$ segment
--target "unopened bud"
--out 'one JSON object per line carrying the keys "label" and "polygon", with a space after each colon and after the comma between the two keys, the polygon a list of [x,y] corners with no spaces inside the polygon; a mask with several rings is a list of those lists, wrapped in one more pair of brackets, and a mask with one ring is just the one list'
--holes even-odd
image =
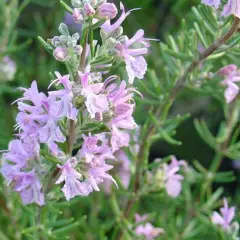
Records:
{"label": "unopened bud", "polygon": [[99,113],[99,112],[95,114],[95,120],[101,122],[103,121],[103,117],[102,113]]}
{"label": "unopened bud", "polygon": [[83,96],[76,96],[75,98],[74,96],[73,102],[74,106],[78,109],[82,108],[84,106],[85,100]]}
{"label": "unopened bud", "polygon": [[91,5],[93,6],[97,5],[98,1],[96,0],[91,0]]}
{"label": "unopened bud", "polygon": [[84,11],[87,16],[93,16],[95,14],[95,10],[93,8],[91,4],[87,3],[85,3],[84,6]]}
{"label": "unopened bud", "polygon": [[84,16],[81,10],[77,8],[74,8],[73,11],[72,15],[73,17],[74,22],[77,23],[82,23],[84,20]]}
{"label": "unopened bud", "polygon": [[228,65],[222,68],[218,71],[218,75],[223,76],[228,76],[232,73],[237,71],[237,66],[235,64],[231,64],[229,65]]}
{"label": "unopened bud", "polygon": [[67,60],[68,54],[67,48],[63,47],[58,47],[54,50],[53,54],[55,58],[57,61],[61,61],[62,62]]}
{"label": "unopened bud", "polygon": [[99,8],[97,13],[100,18],[104,18],[106,17],[110,19],[111,19],[115,18],[118,12],[117,8],[116,8],[115,4],[111,3],[105,3],[103,4],[102,4]]}
{"label": "unopened bud", "polygon": [[108,122],[112,119],[113,115],[113,111],[109,110],[110,111],[103,112],[102,117],[103,117],[103,121],[106,122]]}

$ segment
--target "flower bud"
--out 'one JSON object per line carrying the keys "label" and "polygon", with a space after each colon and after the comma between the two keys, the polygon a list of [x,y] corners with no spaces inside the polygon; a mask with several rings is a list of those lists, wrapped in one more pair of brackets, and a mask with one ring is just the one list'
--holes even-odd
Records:
{"label": "flower bud", "polygon": [[98,15],[100,18],[104,18],[106,17],[110,19],[111,19],[115,18],[118,12],[118,11],[116,7],[113,3],[105,3],[99,7],[98,11]]}
{"label": "flower bud", "polygon": [[99,113],[99,112],[95,114],[95,120],[100,122],[103,121],[103,117],[102,113]]}
{"label": "flower bud", "polygon": [[72,15],[73,17],[74,22],[77,23],[82,23],[84,21],[84,17],[82,11],[80,9],[76,8],[74,8],[73,11]]}
{"label": "flower bud", "polygon": [[106,122],[108,122],[112,119],[113,115],[113,111],[109,110],[110,111],[103,112],[102,117],[103,117],[103,121]]}
{"label": "flower bud", "polygon": [[57,61],[61,61],[62,62],[67,60],[68,55],[67,48],[63,47],[58,47],[54,50],[53,54],[55,58]]}
{"label": "flower bud", "polygon": [[222,68],[218,71],[218,75],[223,76],[228,76],[232,73],[237,71],[237,66],[235,64],[231,64],[229,65],[228,65]]}
{"label": "flower bud", "polygon": [[91,0],[91,5],[93,6],[97,5],[98,1],[96,0]]}
{"label": "flower bud", "polygon": [[85,100],[83,96],[76,96],[75,98],[74,96],[73,102],[74,106],[78,109],[82,108],[84,106]]}
{"label": "flower bud", "polygon": [[86,3],[84,5],[84,11],[87,16],[93,16],[95,13],[95,11],[91,5],[92,4]]}

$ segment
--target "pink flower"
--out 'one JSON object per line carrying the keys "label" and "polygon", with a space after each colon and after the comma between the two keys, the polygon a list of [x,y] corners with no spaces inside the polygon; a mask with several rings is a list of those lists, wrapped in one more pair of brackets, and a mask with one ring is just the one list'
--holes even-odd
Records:
{"label": "pink flower", "polygon": [[[123,150],[120,150],[114,153],[116,159],[117,160],[112,163],[114,165],[114,169],[113,170],[116,175],[120,177],[119,178],[124,188],[127,189],[130,183],[131,175],[130,165],[131,163],[127,155]],[[111,192],[111,187],[113,182],[109,180],[110,181],[104,181],[104,189],[107,194],[110,194]]]}
{"label": "pink flower", "polygon": [[95,116],[97,113],[101,113],[106,111],[109,110],[109,106],[108,102],[107,97],[106,95],[101,93],[101,92],[103,88],[103,84],[101,83],[94,84],[93,82],[91,85],[90,80],[90,74],[88,73],[82,74],[84,73],[79,72],[79,73],[81,80],[82,88],[81,95],[85,97],[86,101],[85,100],[85,104],[89,113],[90,113],[91,118],[95,118]]}
{"label": "pink flower", "polygon": [[79,150],[78,155],[80,158],[84,158],[86,162],[87,163],[91,163],[95,158],[104,160],[107,159],[114,159],[114,157],[110,148],[108,145],[108,141],[105,136],[105,134],[100,134],[93,136],[92,137],[90,133],[89,136],[87,136],[83,135],[84,142],[81,149]]}
{"label": "pink flower", "polygon": [[224,94],[225,98],[227,103],[231,103],[237,96],[239,92],[239,88],[237,84],[235,83],[240,81],[240,72],[236,67],[235,65],[229,65],[225,67],[221,69],[220,68],[219,74],[225,76],[225,78],[222,82],[223,85],[227,87]]}
{"label": "pink flower", "polygon": [[137,57],[136,57],[132,60],[127,60],[126,63],[126,69],[128,74],[129,80],[128,78],[129,83],[131,83],[132,84],[135,78],[142,79],[143,79],[147,70],[147,65],[146,61],[143,56],[139,56]]}
{"label": "pink flower", "polygon": [[118,12],[117,8],[116,8],[115,4],[111,3],[105,3],[101,5],[98,10],[97,13],[100,18],[103,18],[108,17],[106,18],[111,19],[115,18]]}
{"label": "pink flower", "polygon": [[140,214],[136,213],[134,217],[135,217],[136,224],[137,223],[139,223],[147,220],[148,218],[148,214],[145,214],[141,216]]}
{"label": "pink flower", "polygon": [[19,168],[26,167],[27,163],[27,162],[29,159],[34,157],[39,151],[39,144],[38,146],[35,153],[35,146],[31,149],[32,146],[29,140],[27,139],[23,140],[19,140],[15,139],[17,140],[13,140],[9,143],[8,152],[3,155],[3,158],[7,160],[12,162],[12,164],[13,164]]}
{"label": "pink flower", "polygon": [[113,124],[112,129],[112,133],[111,131],[112,136],[111,137],[111,141],[112,151],[114,152],[118,150],[123,147],[127,147],[129,144],[130,139],[129,134],[126,133],[120,130],[115,126]]}
{"label": "pink flower", "polygon": [[129,129],[133,129],[137,127],[137,126],[132,116],[135,105],[133,101],[133,92],[136,90],[132,88],[128,89],[125,81],[122,81],[119,87],[115,84],[110,84],[106,90],[107,92],[107,96],[109,101],[114,108],[113,109],[113,117],[109,123],[108,125],[110,126],[114,125],[118,128]]}
{"label": "pink flower", "polygon": [[59,61],[63,62],[67,60],[68,56],[68,52],[66,47],[58,47],[54,50],[53,54],[56,60]]}
{"label": "pink flower", "polygon": [[[128,74],[129,79],[129,83],[133,83],[133,82],[135,78],[142,79],[143,79],[144,76],[147,70],[147,64],[143,56],[141,56],[147,54],[148,50],[149,49],[146,48],[150,46],[145,43],[144,35],[144,31],[141,29],[137,31],[137,32],[131,39],[125,38],[124,40],[117,43],[115,48],[118,56],[122,57],[125,61],[126,65],[126,69]],[[143,47],[141,48],[130,48],[134,43],[139,43],[143,45]]]}
{"label": "pink flower", "polygon": [[226,17],[230,15],[234,15],[239,18],[240,18],[240,1],[238,0],[228,0],[228,2],[224,7],[222,14],[222,15]]}
{"label": "pink flower", "polygon": [[50,149],[54,148],[54,152],[56,152],[56,146],[55,142],[64,142],[65,138],[62,133],[58,123],[61,119],[65,117],[75,120],[78,112],[76,108],[72,105],[72,86],[68,76],[61,77],[60,73],[57,73],[58,78],[52,83],[62,84],[65,89],[60,90],[49,93],[49,97],[46,97],[43,93],[39,93],[38,91],[36,82],[34,81],[30,89],[24,89],[24,97],[18,100],[18,108],[20,112],[17,116],[17,123],[16,127],[20,129],[19,137],[24,138],[29,137],[38,139],[39,143],[47,143]]}
{"label": "pink flower", "polygon": [[74,169],[72,165],[71,160],[69,160],[62,166],[58,165],[58,167],[61,171],[61,175],[57,181],[56,180],[56,184],[61,184],[59,183],[66,182],[61,190],[64,192],[66,198],[68,201],[76,196],[85,196],[89,195],[92,191],[92,189],[89,185],[85,183],[80,181],[82,179],[82,175]]}
{"label": "pink flower", "polygon": [[225,230],[230,230],[231,226],[231,224],[235,215],[235,208],[233,207],[229,208],[228,205],[227,199],[225,198],[223,199],[224,205],[224,207],[220,209],[221,215],[215,211],[212,216],[212,221],[215,225],[219,225],[220,226]]}
{"label": "pink flower", "polygon": [[84,16],[82,11],[80,10],[82,9],[74,8],[73,11],[72,15],[73,17],[74,22],[77,23],[82,23],[84,20]]}
{"label": "pink flower", "polygon": [[41,191],[42,186],[39,180],[35,174],[34,170],[31,171],[26,173],[25,172],[21,172],[15,173],[13,178],[14,184],[14,190],[19,193],[22,199],[23,204],[26,205],[34,202],[41,206],[44,205],[44,196],[42,192]]}
{"label": "pink flower", "polygon": [[104,181],[108,180],[112,181],[117,187],[117,183],[116,182],[111,175],[106,173],[114,167],[110,165],[107,165],[103,160],[97,161],[95,158],[95,162],[90,163],[89,169],[88,172],[88,176],[87,181],[95,191],[100,191],[98,184],[104,183]]}
{"label": "pink flower", "polygon": [[228,65],[220,69],[217,73],[217,74],[221,76],[226,77],[230,76],[233,72],[236,72],[238,68],[237,67],[235,64],[231,64],[229,65]]}
{"label": "pink flower", "polygon": [[64,89],[56,91],[49,92],[50,97],[49,101],[53,101],[53,104],[50,104],[49,113],[53,116],[59,118],[66,117],[69,119],[76,120],[78,114],[78,110],[74,107],[72,102],[73,98],[72,89],[72,84],[70,80],[69,81],[70,76],[69,75],[61,76],[59,72],[55,72],[57,79],[53,81],[53,82],[49,87],[54,83],[58,84],[56,85],[62,84],[64,88]]}
{"label": "pink flower", "polygon": [[239,88],[235,83],[229,82],[227,85],[227,87],[224,94],[225,98],[227,103],[231,103],[237,96],[239,92]]}
{"label": "pink flower", "polygon": [[140,236],[144,236],[146,240],[152,240],[156,238],[161,234],[165,232],[164,231],[162,228],[156,228],[150,223],[145,223],[147,224],[137,226],[136,231],[135,229],[136,234]]}
{"label": "pink flower", "polygon": [[105,32],[109,33],[113,32],[120,27],[120,26],[126,18],[131,12],[131,11],[136,10],[138,9],[133,9],[129,11],[126,14],[124,6],[121,2],[120,4],[120,8],[122,11],[122,13],[119,19],[113,24],[111,24],[110,20],[107,20],[101,27]]}
{"label": "pink flower", "polygon": [[214,8],[218,9],[221,3],[221,1],[219,0],[202,0],[202,3],[206,5],[216,7]]}
{"label": "pink flower", "polygon": [[95,11],[90,3],[85,3],[84,6],[84,12],[86,15],[87,16],[93,16],[95,13]]}
{"label": "pink flower", "polygon": [[168,195],[174,198],[178,197],[181,192],[182,188],[182,184],[181,182],[184,178],[182,175],[178,174],[179,170],[180,170],[180,166],[187,166],[185,161],[181,160],[182,161],[178,161],[175,156],[172,156],[171,163],[167,166],[165,168],[166,179],[165,186]]}

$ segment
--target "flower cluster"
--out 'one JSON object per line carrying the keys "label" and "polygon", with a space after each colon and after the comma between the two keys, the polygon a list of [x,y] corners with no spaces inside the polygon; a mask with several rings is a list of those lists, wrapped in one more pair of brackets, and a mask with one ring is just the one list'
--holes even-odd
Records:
{"label": "flower cluster", "polygon": [[[233,15],[239,18],[240,18],[240,4],[239,0],[228,0],[227,4],[225,5],[223,9],[222,16],[226,17],[230,15]],[[202,3],[206,5],[215,7],[217,9],[219,8],[221,4],[221,0],[202,0]]]}
{"label": "flower cluster", "polygon": [[[58,179],[55,184],[63,184],[62,190],[67,200],[77,196],[86,196],[95,191],[100,191],[99,184],[107,185],[111,183],[116,183],[109,171],[116,165],[121,173],[124,186],[127,187],[130,181],[130,162],[122,148],[130,146],[130,132],[137,127],[133,115],[135,107],[134,94],[141,94],[133,87],[128,85],[136,78],[142,79],[147,69],[147,65],[143,56],[148,52],[149,44],[149,39],[144,38],[144,31],[140,30],[130,39],[123,34],[122,23],[131,11],[126,12],[122,3],[120,7],[122,12],[120,17],[111,24],[111,20],[116,18],[118,11],[115,5],[106,1],[98,0],[87,1],[73,0],[72,19],[82,26],[83,33],[70,35],[67,25],[62,23],[59,27],[60,36],[56,36],[43,44],[52,53],[56,60],[65,63],[69,74],[65,75],[55,72],[56,79],[49,85],[49,89],[54,86],[58,90],[50,91],[46,94],[38,90],[37,82],[33,81],[30,89],[20,88],[23,93],[23,97],[17,100],[18,110],[16,120],[17,138],[10,143],[8,151],[3,155],[4,162],[1,171],[6,180],[21,197],[24,204],[35,203],[43,206],[45,195],[49,190],[45,179],[52,179],[51,173],[54,168]],[[113,64],[124,61],[128,75],[128,81],[120,80],[118,76],[106,76]],[[102,45],[98,45],[96,41],[88,38],[89,32],[96,29],[96,24],[101,29]],[[112,163],[118,159],[118,164]],[[55,159],[49,163],[48,159]],[[87,127],[90,125],[96,128]]]}

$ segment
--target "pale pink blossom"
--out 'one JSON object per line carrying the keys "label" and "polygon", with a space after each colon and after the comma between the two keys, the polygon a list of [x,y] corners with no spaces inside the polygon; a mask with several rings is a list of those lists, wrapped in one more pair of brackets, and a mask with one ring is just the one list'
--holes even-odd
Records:
{"label": "pale pink blossom", "polygon": [[222,14],[222,15],[226,17],[230,15],[233,15],[237,17],[238,18],[240,18],[240,1],[238,0],[228,0],[228,2],[224,7]]}
{"label": "pale pink blossom", "polygon": [[56,184],[60,184],[60,183],[64,182],[64,185],[62,189],[61,189],[64,193],[66,198],[68,201],[72,198],[76,197],[77,196],[86,196],[90,194],[93,191],[91,187],[87,184],[80,181],[82,179],[82,175],[74,169],[73,164],[72,166],[71,160],[69,160],[62,166],[58,165],[59,170],[60,168],[61,174],[59,178],[56,182]]}
{"label": "pale pink blossom", "polygon": [[178,197],[181,192],[182,188],[182,180],[185,178],[177,172],[181,171],[180,170],[180,166],[184,166],[186,168],[187,165],[185,161],[182,160],[178,161],[175,156],[172,156],[171,161],[171,162],[169,165],[165,166],[165,172],[166,176],[165,185],[166,190],[169,196],[174,198]]}
{"label": "pale pink blossom", "polygon": [[240,72],[236,67],[235,65],[229,65],[225,67],[221,69],[220,68],[219,74],[223,76],[225,76],[225,78],[222,82],[222,85],[226,86],[226,89],[224,93],[225,98],[227,103],[231,103],[237,96],[239,93],[239,86],[235,83],[240,82]]}
{"label": "pale pink blossom", "polygon": [[115,18],[118,12],[117,8],[116,8],[115,4],[111,3],[103,3],[99,8],[97,12],[97,15],[101,18],[108,17],[106,18],[111,19]]}
{"label": "pale pink blossom", "polygon": [[231,226],[231,224],[235,216],[235,207],[231,207],[231,208],[228,207],[228,203],[226,198],[223,199],[224,205],[225,206],[220,209],[220,214],[217,212],[213,212],[212,218],[211,218],[213,223],[220,226],[225,230],[230,230]]}
{"label": "pale pink blossom", "polygon": [[107,20],[101,27],[105,32],[109,33],[113,32],[120,27],[123,22],[126,18],[131,12],[131,11],[136,10],[138,9],[133,9],[127,12],[125,12],[125,10],[124,6],[121,1],[120,4],[120,9],[122,10],[122,14],[121,15],[117,21],[114,23],[112,25],[110,20]]}
{"label": "pale pink blossom", "polygon": [[202,0],[202,3],[206,5],[216,7],[214,8],[218,9],[221,3],[221,0]]}
{"label": "pale pink blossom", "polygon": [[103,83],[91,83],[90,80],[90,73],[83,73],[79,72],[79,75],[81,79],[82,88],[81,93],[81,95],[85,97],[86,101],[85,100],[85,104],[89,113],[91,117],[91,118],[95,118],[95,115],[98,113],[102,113],[108,110],[109,110],[109,106],[107,98],[107,96],[101,92],[103,88]]}
{"label": "pale pink blossom", "polygon": [[159,235],[164,233],[164,230],[162,228],[158,228],[154,227],[151,223],[145,223],[147,224],[137,226],[136,231],[135,229],[136,234],[140,236],[144,236],[146,240],[152,240],[158,237]]}

